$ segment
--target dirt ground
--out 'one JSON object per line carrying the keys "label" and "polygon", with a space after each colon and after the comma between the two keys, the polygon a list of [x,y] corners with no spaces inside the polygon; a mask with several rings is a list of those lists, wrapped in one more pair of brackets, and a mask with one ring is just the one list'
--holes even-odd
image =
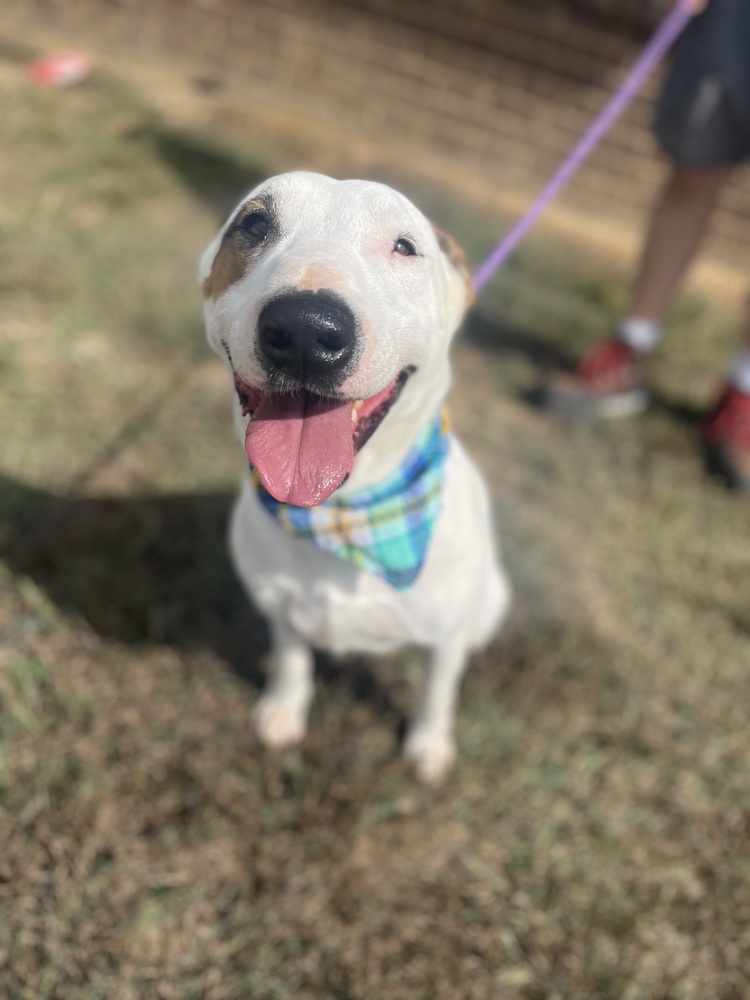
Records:
{"label": "dirt ground", "polygon": [[477,265],[507,221],[371,152],[357,149],[348,161],[301,130],[244,117],[219,99],[194,117],[103,71],[64,93],[35,90],[22,72],[28,51],[9,38],[0,50],[0,484],[0,996],[28,999],[413,1000],[742,1000],[750,994],[750,776],[747,731],[750,648],[750,506],[705,473],[696,432],[732,349],[735,318],[721,304],[693,295],[683,298],[651,373],[655,404],[642,420],[624,425],[569,424],[540,415],[527,401],[546,369],[568,364],[623,304],[627,274],[559,237],[535,234],[469,315],[455,348],[454,422],[491,483],[498,528],[517,594],[511,622],[466,676],[459,719],[460,762],[438,791],[420,788],[399,758],[399,740],[422,666],[415,651],[384,660],[321,661],[310,735],[302,749],[276,756],[262,750],[247,724],[264,672],[267,634],[233,578],[224,546],[225,519],[244,463],[230,429],[224,371],[204,345],[194,268],[223,208],[258,178],[294,166],[366,174],[396,184],[458,238]]}

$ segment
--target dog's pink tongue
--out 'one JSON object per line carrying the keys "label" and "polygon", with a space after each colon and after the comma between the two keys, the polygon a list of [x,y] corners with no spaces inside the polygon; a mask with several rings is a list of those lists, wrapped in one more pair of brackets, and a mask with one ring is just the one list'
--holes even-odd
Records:
{"label": "dog's pink tongue", "polygon": [[339,487],[353,466],[354,453],[351,416],[352,404],[303,393],[299,394],[283,393],[268,393],[255,411],[246,431],[245,450],[252,465],[257,469],[264,487],[276,500],[298,506],[314,506],[324,501]]}

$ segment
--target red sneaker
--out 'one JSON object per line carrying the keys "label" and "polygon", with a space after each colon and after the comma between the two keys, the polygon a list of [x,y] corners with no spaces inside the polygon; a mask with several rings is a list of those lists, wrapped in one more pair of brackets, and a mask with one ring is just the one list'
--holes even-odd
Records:
{"label": "red sneaker", "polygon": [[593,416],[605,418],[623,418],[637,415],[647,408],[648,398],[643,379],[644,356],[613,335],[597,340],[582,357],[572,375],[558,375],[546,386],[542,396],[542,403],[547,409],[573,416]]}
{"label": "red sneaker", "polygon": [[704,438],[712,464],[727,480],[732,487],[750,493],[750,396],[731,385],[726,385],[723,389],[716,405],[706,422],[704,429]]}

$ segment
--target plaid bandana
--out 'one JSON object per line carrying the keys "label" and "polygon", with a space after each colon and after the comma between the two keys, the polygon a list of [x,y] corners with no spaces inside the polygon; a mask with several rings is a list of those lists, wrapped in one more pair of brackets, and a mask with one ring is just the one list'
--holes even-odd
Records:
{"label": "plaid bandana", "polygon": [[335,495],[316,507],[299,507],[279,502],[264,489],[254,469],[253,477],[261,502],[287,533],[306,540],[356,566],[379,576],[398,589],[408,589],[420,573],[441,504],[444,466],[450,438],[447,412],[443,410],[425,425],[399,468],[389,477],[371,488],[337,499]]}

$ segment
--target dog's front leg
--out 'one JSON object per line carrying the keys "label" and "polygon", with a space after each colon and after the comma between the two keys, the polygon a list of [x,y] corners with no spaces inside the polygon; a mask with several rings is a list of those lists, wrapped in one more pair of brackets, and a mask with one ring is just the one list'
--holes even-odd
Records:
{"label": "dog's front leg", "polygon": [[270,674],[263,694],[253,713],[253,722],[256,730],[263,743],[274,749],[282,749],[300,742],[306,733],[308,709],[313,695],[313,671],[314,663],[311,649],[287,623],[278,619],[272,619],[270,623],[272,643]]}
{"label": "dog's front leg", "polygon": [[421,704],[408,732],[404,747],[404,755],[414,766],[419,779],[428,783],[437,783],[445,776],[454,761],[456,753],[453,731],[459,684],[466,666],[467,654],[465,643],[453,640],[433,649],[428,669],[428,677]]}

